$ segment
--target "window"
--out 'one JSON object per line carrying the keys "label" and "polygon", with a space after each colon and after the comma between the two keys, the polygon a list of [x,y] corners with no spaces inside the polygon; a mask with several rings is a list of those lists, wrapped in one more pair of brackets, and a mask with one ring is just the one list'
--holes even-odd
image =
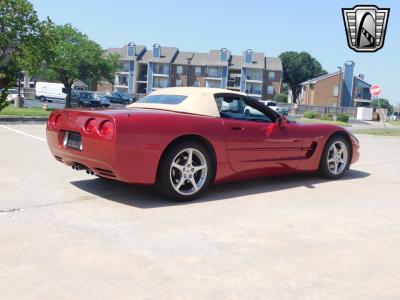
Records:
{"label": "window", "polygon": [[216,95],[215,99],[221,118],[240,120],[246,121],[263,122],[271,123],[274,118],[272,113],[270,117],[266,112],[261,109],[264,105],[256,100],[249,98],[243,98],[237,95],[233,94],[231,95],[224,95],[222,96]]}
{"label": "window", "polygon": [[221,77],[221,73],[219,68],[215,67],[207,67],[207,77]]}
{"label": "window", "polygon": [[333,87],[333,96],[336,97],[338,96],[338,86],[336,85],[334,86]]}
{"label": "window", "polygon": [[201,68],[202,67],[195,67],[195,75],[197,76],[201,76],[202,71]]}
{"label": "window", "polygon": [[137,103],[144,103],[163,104],[168,104],[175,105],[180,103],[184,101],[187,97],[188,96],[178,95],[149,95],[137,101]]}
{"label": "window", "polygon": [[153,87],[156,88],[165,88],[169,86],[169,82],[168,78],[159,77],[155,77],[153,83]]}
{"label": "window", "polygon": [[180,65],[176,67],[176,73],[179,74],[183,74],[183,66],[180,66]]}
{"label": "window", "polygon": [[274,94],[274,87],[272,85],[268,85],[267,90],[267,94],[272,95]]}
{"label": "window", "polygon": [[176,82],[176,87],[181,87],[182,85],[182,80],[177,79]]}
{"label": "window", "polygon": [[271,71],[269,71],[268,74],[268,79],[272,81],[275,80],[275,72]]}
{"label": "window", "polygon": [[158,63],[154,64],[154,74],[158,74],[169,75],[169,65],[167,64],[163,64]]}
{"label": "window", "polygon": [[200,87],[200,82],[197,80],[194,81],[194,86],[196,87]]}

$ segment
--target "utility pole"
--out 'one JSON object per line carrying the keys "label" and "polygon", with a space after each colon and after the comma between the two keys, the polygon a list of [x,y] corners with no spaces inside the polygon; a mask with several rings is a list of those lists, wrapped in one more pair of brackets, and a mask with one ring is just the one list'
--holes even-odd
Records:
{"label": "utility pole", "polygon": [[187,85],[186,85],[188,88],[190,81],[190,69],[189,71],[190,64],[192,60],[192,57],[186,57],[187,63]]}
{"label": "utility pole", "polygon": [[342,67],[338,66],[337,68],[339,69],[339,74],[338,91],[336,107],[336,118],[337,120],[338,112],[338,108],[340,104],[341,106],[341,94],[342,88],[341,90],[342,76]]}

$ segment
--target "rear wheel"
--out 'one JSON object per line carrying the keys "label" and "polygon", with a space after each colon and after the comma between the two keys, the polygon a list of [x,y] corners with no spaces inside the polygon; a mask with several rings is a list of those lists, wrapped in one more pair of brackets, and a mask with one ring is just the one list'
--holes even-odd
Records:
{"label": "rear wheel", "polygon": [[325,178],[336,179],[342,177],[346,173],[349,168],[350,160],[350,148],[348,143],[346,139],[340,136],[335,136],[330,138],[326,144],[321,158],[319,170],[320,175]]}
{"label": "rear wheel", "polygon": [[187,141],[174,145],[168,150],[161,163],[159,170],[157,182],[157,187],[160,193],[176,201],[188,201],[197,197],[206,189],[210,182],[214,171],[214,167],[209,152],[202,144],[193,141]]}
{"label": "rear wheel", "polygon": [[47,99],[43,96],[40,96],[39,99],[41,102],[45,102],[46,100]]}

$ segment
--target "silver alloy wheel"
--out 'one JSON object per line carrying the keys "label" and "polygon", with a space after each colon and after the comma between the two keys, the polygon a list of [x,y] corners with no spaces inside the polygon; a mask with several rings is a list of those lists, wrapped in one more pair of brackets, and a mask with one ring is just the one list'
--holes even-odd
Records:
{"label": "silver alloy wheel", "polygon": [[194,148],[186,148],[178,153],[174,158],[171,164],[170,169],[170,179],[171,183],[174,188],[178,193],[186,196],[195,194],[197,192],[202,188],[206,181],[208,170],[207,161],[202,153],[198,150]]}
{"label": "silver alloy wheel", "polygon": [[346,145],[341,141],[337,141],[333,143],[329,149],[327,157],[328,170],[329,169],[331,173],[336,175],[340,174],[344,171],[347,166],[348,156],[348,151]]}

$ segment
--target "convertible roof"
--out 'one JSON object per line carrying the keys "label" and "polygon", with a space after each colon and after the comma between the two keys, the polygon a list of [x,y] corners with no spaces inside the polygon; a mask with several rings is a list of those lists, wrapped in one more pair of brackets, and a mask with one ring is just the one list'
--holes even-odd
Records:
{"label": "convertible roof", "polygon": [[143,103],[136,102],[127,106],[127,108],[141,108],[158,109],[174,111],[201,115],[213,117],[220,117],[219,111],[215,99],[213,95],[223,93],[236,94],[245,96],[245,94],[226,89],[193,87],[175,87],[171,88],[165,88],[154,91],[149,95],[179,95],[188,97],[184,101],[178,104],[165,104]]}

